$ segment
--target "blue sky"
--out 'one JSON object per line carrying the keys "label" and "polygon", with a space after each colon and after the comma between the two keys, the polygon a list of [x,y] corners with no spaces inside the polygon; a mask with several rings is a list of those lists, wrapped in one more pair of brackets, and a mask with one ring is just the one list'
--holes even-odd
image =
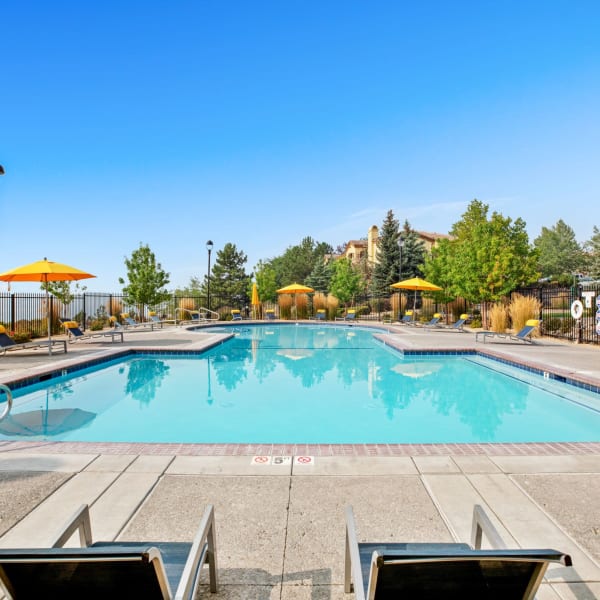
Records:
{"label": "blue sky", "polygon": [[[96,273],[98,279],[85,281],[90,291],[119,291],[118,277],[125,275],[124,259],[142,243],[149,244],[176,288],[207,272],[206,240],[213,239],[216,251],[229,241],[248,255],[247,271],[307,237],[336,245],[365,236],[370,225],[380,225],[389,209],[418,230],[447,232],[475,197],[506,216],[525,219],[531,240],[562,218],[583,243],[600,223],[600,3],[596,1],[475,1],[431,2],[285,1],[55,2],[21,0],[4,4],[0,21],[0,160],[7,172],[0,180],[0,216],[3,228],[0,272],[45,257]],[[30,290],[32,284],[13,284],[12,290]]]}

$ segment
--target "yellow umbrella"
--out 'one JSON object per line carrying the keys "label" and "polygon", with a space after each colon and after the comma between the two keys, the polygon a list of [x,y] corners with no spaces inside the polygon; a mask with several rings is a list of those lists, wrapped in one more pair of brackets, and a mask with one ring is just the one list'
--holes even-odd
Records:
{"label": "yellow umbrella", "polygon": [[51,329],[49,303],[48,281],[67,281],[78,280],[95,277],[95,275],[90,274],[70,266],[45,259],[28,264],[0,274],[0,280],[9,282],[16,281],[40,282],[43,284],[46,294],[47,317],[48,333],[48,351],[51,355]]}
{"label": "yellow umbrella", "polygon": [[288,293],[292,294],[305,293],[313,293],[314,289],[304,285],[296,283],[294,283],[278,290],[277,289],[277,293]]}
{"label": "yellow umbrella", "polygon": [[254,318],[258,318],[256,317],[258,310],[257,308],[260,304],[260,302],[258,294],[257,284],[254,282],[252,287],[251,300],[251,305],[253,306]]}
{"label": "yellow umbrella", "polygon": [[416,297],[417,291],[440,291],[444,289],[436,285],[418,277],[413,277],[413,278],[401,281],[391,285],[391,287],[396,289],[400,289],[415,290],[415,299],[413,307],[416,309]]}
{"label": "yellow umbrella", "polygon": [[314,289],[304,285],[295,283],[289,285],[278,290],[277,291],[278,294],[294,294],[294,306],[297,318],[296,296],[295,298],[295,294],[306,293],[312,293],[315,291]]}

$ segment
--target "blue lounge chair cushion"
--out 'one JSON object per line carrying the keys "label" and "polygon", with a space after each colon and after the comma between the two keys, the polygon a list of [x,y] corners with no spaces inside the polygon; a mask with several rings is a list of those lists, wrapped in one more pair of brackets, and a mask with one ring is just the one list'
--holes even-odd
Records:
{"label": "blue lounge chair cushion", "polygon": [[476,334],[476,341],[479,341],[479,337],[481,336],[484,342],[489,338],[494,339],[492,338],[508,339],[516,341],[522,341],[528,343],[533,343],[532,336],[533,331],[539,326],[541,320],[535,319],[529,319],[521,330],[515,334],[504,333],[489,331],[481,331]]}
{"label": "blue lounge chair cushion", "polygon": [[[49,344],[48,340],[28,342],[21,343],[17,342],[7,334],[4,326],[0,325],[0,346],[5,352],[7,351],[25,349],[33,349],[48,348]],[[67,352],[66,340],[57,340],[51,339],[51,347],[53,348],[56,346],[62,347],[65,353]]]}
{"label": "blue lounge chair cushion", "polygon": [[80,328],[78,323],[74,321],[64,321],[63,325],[73,338],[73,341],[104,337],[110,337],[113,342],[115,341],[115,337],[120,337],[120,341],[124,342],[123,333],[124,332],[115,330],[104,332],[100,332],[89,334],[85,334]]}

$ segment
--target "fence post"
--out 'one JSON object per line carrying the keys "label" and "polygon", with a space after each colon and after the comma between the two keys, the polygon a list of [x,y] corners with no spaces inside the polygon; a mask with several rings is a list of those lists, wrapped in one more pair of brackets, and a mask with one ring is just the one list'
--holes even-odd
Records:
{"label": "fence post", "polygon": [[16,328],[16,300],[15,293],[11,291],[10,314],[10,330],[15,332]]}
{"label": "fence post", "polygon": [[85,292],[83,292],[82,297],[83,302],[81,303],[83,304],[82,311],[83,331],[87,330],[86,329],[87,322],[86,303],[86,296]]}

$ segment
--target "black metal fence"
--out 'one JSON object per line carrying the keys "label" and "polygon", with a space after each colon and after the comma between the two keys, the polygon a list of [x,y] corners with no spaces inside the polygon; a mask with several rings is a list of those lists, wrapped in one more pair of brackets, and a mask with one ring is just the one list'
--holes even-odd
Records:
{"label": "black metal fence", "polygon": [[[8,331],[32,337],[43,337],[47,332],[46,314],[50,313],[52,333],[61,333],[61,320],[75,320],[85,328],[107,326],[111,315],[118,317],[122,313],[127,313],[139,320],[148,320],[148,309],[128,302],[122,294],[96,293],[84,293],[75,295],[70,303],[64,305],[57,298],[40,293],[30,294],[0,292],[0,322]],[[600,296],[600,285],[594,286],[576,286],[569,288],[545,287],[530,287],[517,290],[512,293],[536,297],[541,304],[542,331],[544,335],[585,343],[600,344],[600,337],[596,330],[596,301]],[[352,304],[361,320],[379,321],[390,317],[397,318],[399,313],[408,308],[416,307],[423,317],[430,317],[433,312],[445,312],[448,319],[455,319],[463,312],[473,312],[464,300],[455,301],[451,306],[437,305],[431,300],[412,293],[403,293],[401,303],[398,295],[382,296],[366,295],[354,298]],[[255,314],[247,296],[226,297],[210,295],[210,309],[222,320],[231,319],[231,309],[239,309],[244,317],[256,316],[261,319],[265,309],[274,308],[277,315],[285,318],[287,314],[274,302],[262,302],[261,313]],[[167,300],[151,308],[163,319],[184,319],[183,309],[196,310],[209,307],[207,296],[186,296],[175,294]],[[581,319],[574,319],[571,313],[571,306],[575,300],[582,301],[584,308]],[[300,318],[313,316],[315,309],[312,298],[297,314]],[[343,313],[345,307],[341,306],[334,310],[339,314]]]}
{"label": "black metal fence", "polygon": [[[11,332],[32,337],[44,336],[47,332],[47,315],[49,314],[53,333],[61,333],[61,320],[75,320],[84,328],[99,328],[109,325],[109,316],[119,317],[123,312],[138,320],[148,320],[148,308],[128,303],[123,294],[93,293],[75,294],[69,303],[65,304],[51,295],[47,296],[43,293],[0,293],[0,323]],[[306,318],[314,315],[317,300],[312,297],[302,302],[298,299],[293,302],[298,304],[294,315],[285,305],[282,297],[280,305],[276,302],[263,302],[257,315],[250,303],[250,298],[244,295],[229,297],[211,295],[210,303],[205,295],[194,296],[175,294],[166,301],[151,308],[163,319],[178,320],[186,318],[184,309],[195,310],[210,308],[214,317],[224,320],[231,318],[231,309],[239,309],[244,317],[254,317],[262,318],[266,309],[274,309],[277,316],[284,318]],[[424,316],[437,311],[447,312],[447,308],[436,305],[431,300],[411,292],[403,294],[401,302],[399,293],[386,296],[364,295],[353,299],[351,306],[357,309],[357,313],[362,320],[380,320],[390,317],[397,318],[399,312],[409,308],[417,308]],[[459,314],[467,311],[466,302],[458,301],[452,312]],[[331,310],[331,316],[344,314],[345,306],[337,306]]]}
{"label": "black metal fence", "polygon": [[[600,285],[584,286],[579,285],[567,288],[562,288],[551,286],[522,288],[512,293],[527,296],[532,296],[538,299],[541,304],[541,312],[540,317],[542,321],[541,328],[544,335],[582,343],[591,343],[596,344],[600,343],[600,338],[597,332],[597,321],[596,316],[597,308],[596,301],[600,296]],[[574,301],[580,301],[583,305],[583,312],[580,319],[575,319],[570,311]]]}

